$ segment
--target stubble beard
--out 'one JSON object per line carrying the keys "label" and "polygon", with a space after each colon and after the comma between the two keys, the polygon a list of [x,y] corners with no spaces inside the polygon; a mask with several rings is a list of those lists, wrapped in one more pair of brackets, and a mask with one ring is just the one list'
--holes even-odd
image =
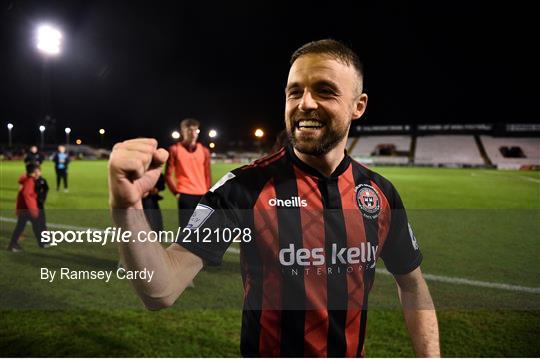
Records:
{"label": "stubble beard", "polygon": [[328,121],[325,126],[325,133],[317,138],[312,138],[305,140],[296,137],[297,132],[293,122],[287,130],[287,135],[290,142],[296,150],[304,154],[314,156],[321,156],[327,154],[337,146],[348,134],[349,125],[345,126],[342,128],[336,128],[329,126]]}

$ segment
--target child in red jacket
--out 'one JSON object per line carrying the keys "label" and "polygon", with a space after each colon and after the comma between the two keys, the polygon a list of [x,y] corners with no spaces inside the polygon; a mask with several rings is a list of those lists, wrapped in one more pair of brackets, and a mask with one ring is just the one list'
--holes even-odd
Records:
{"label": "child in red jacket", "polygon": [[35,188],[36,184],[36,180],[41,174],[40,167],[34,163],[31,163],[26,166],[26,174],[22,175],[19,180],[20,187],[17,198],[16,207],[16,212],[18,220],[11,238],[11,241],[8,247],[8,251],[17,252],[23,250],[18,243],[18,239],[24,230],[26,224],[29,220],[32,225],[33,231],[40,247],[46,247],[41,242],[41,232],[45,229],[40,219],[37,194]]}

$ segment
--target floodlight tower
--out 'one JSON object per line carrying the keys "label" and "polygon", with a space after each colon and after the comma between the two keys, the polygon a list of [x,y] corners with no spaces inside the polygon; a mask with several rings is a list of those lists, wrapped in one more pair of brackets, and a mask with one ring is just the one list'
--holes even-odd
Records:
{"label": "floodlight tower", "polygon": [[44,147],[44,133],[46,129],[46,127],[42,125],[39,126],[40,136],[40,148],[43,149]]}
{"label": "floodlight tower", "polygon": [[8,131],[8,140],[9,148],[13,147],[12,146],[12,130],[14,126],[12,123],[8,123],[7,125]]}
{"label": "floodlight tower", "polygon": [[51,126],[52,132],[54,134],[55,125],[54,121],[48,122],[52,119],[51,114],[51,92],[49,63],[50,59],[58,57],[62,53],[63,35],[59,28],[50,24],[41,24],[36,28],[35,35],[35,41],[36,48],[41,55],[42,59],[41,99],[41,113],[47,126]]}
{"label": "floodlight tower", "polygon": [[71,128],[67,127],[66,127],[64,131],[65,131],[66,139],[66,151],[69,151],[70,138]]}

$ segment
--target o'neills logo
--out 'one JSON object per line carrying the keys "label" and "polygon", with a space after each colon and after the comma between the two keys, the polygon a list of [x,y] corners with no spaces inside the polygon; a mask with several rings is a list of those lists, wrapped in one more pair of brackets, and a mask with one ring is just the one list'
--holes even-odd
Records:
{"label": "o'neills logo", "polygon": [[272,198],[268,200],[268,205],[274,207],[307,207],[307,200],[303,199],[302,200],[299,196],[295,196],[285,200],[274,198]]}
{"label": "o'neills logo", "polygon": [[355,188],[356,198],[357,203],[364,217],[369,219],[373,219],[377,218],[380,212],[380,199],[377,190],[373,187],[369,185],[365,184],[360,184]]}
{"label": "o'neills logo", "polygon": [[304,266],[321,266],[325,264],[328,257],[330,265],[341,264],[349,265],[372,262],[375,262],[378,245],[374,246],[368,242],[362,242],[359,247],[346,247],[338,248],[337,244],[332,244],[329,256],[325,255],[324,248],[319,248],[307,249],[303,248],[295,249],[294,244],[290,244],[288,248],[281,249],[279,253],[279,260],[281,265],[286,266],[291,266],[295,265]]}

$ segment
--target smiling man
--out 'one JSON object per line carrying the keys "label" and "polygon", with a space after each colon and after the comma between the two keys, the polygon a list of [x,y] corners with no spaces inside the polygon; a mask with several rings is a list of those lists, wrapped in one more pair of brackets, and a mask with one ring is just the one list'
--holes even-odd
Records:
{"label": "smiling man", "polygon": [[337,47],[333,56],[324,52],[325,41],[300,48],[293,56],[291,62],[292,66],[289,75],[286,90],[286,106],[285,113],[287,130],[296,152],[305,160],[307,155],[322,159],[330,153],[335,152],[342,158],[347,135],[352,119],[358,119],[363,113],[367,104],[367,95],[362,92],[362,67],[357,57],[348,59],[346,53],[339,53]]}
{"label": "smiling man", "polygon": [[[417,356],[439,356],[438,325],[430,294],[419,268],[422,258],[398,193],[389,181],[352,160],[345,152],[348,131],[352,121],[361,117],[367,105],[367,96],[362,90],[363,69],[357,55],[342,43],[332,40],[321,40],[304,45],[293,54],[286,90],[285,122],[291,145],[250,165],[235,170],[225,176],[202,199],[187,226],[193,230],[210,228],[214,234],[209,243],[180,239],[166,249],[156,243],[124,243],[119,249],[129,270],[155,270],[154,280],[150,283],[140,280],[132,280],[138,294],[148,308],[157,309],[172,305],[204,265],[219,265],[230,242],[220,237],[218,229],[238,230],[242,240],[240,257],[244,287],[241,351],[244,356],[344,357],[364,356],[368,295],[373,283],[377,258],[382,258],[387,268],[395,277],[406,323]],[[168,154],[151,139],[136,139],[117,144],[111,156],[109,167],[110,201],[113,215],[119,226],[134,232],[148,229],[142,211],[124,209],[141,209],[141,196],[154,185]]]}

